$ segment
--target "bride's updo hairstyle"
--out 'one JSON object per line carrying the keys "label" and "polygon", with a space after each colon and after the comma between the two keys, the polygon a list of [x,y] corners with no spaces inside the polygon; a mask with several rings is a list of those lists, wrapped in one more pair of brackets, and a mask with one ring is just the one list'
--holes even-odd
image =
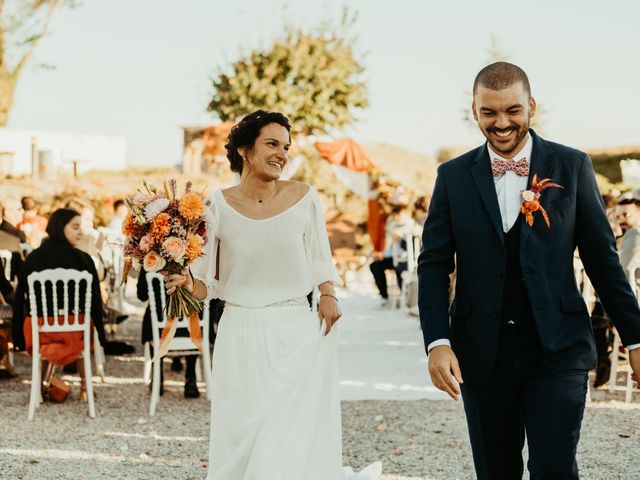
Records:
{"label": "bride's updo hairstyle", "polygon": [[241,121],[232,128],[228,138],[228,142],[225,146],[231,170],[242,175],[243,167],[243,159],[238,150],[238,149],[243,148],[250,150],[254,147],[256,139],[258,138],[263,127],[269,124],[275,123],[285,127],[290,134],[291,128],[290,123],[286,116],[279,112],[271,112],[263,110],[257,110],[244,117]]}

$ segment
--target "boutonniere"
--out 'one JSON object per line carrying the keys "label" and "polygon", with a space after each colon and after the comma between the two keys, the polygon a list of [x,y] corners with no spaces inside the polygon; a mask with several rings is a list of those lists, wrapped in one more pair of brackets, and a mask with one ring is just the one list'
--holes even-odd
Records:
{"label": "boutonniere", "polygon": [[563,189],[565,188],[558,184],[554,183],[548,178],[538,181],[536,173],[534,174],[530,189],[522,191],[522,197],[521,212],[525,217],[527,223],[531,228],[533,225],[535,211],[540,211],[548,229],[550,227],[550,223],[548,215],[544,208],[540,204],[539,199],[542,193],[546,188],[555,187]]}

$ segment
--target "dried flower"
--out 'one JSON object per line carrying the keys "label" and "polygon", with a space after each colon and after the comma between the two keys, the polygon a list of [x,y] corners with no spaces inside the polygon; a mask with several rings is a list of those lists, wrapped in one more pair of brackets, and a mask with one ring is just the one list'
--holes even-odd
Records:
{"label": "dried flower", "polygon": [[149,203],[145,208],[144,212],[146,220],[149,221],[153,220],[158,214],[162,212],[168,207],[170,202],[167,198],[161,197]]}

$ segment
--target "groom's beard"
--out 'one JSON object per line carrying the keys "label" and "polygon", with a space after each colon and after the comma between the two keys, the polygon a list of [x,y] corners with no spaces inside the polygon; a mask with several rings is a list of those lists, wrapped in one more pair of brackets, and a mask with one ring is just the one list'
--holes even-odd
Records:
{"label": "groom's beard", "polygon": [[[516,151],[527,134],[529,129],[529,124],[519,126],[513,125],[506,129],[499,129],[492,127],[482,132],[494,151],[503,155],[508,156]],[[513,131],[515,132],[515,137],[508,142],[504,143],[500,142],[500,143],[495,140],[496,131],[500,132]]]}

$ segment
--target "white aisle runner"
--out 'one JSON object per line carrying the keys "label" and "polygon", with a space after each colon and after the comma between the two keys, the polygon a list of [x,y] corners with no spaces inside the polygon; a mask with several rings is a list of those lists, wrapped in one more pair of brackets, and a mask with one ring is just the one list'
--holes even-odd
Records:
{"label": "white aisle runner", "polygon": [[340,395],[342,400],[405,400],[428,399],[448,399],[448,396],[434,387],[429,378],[419,319],[401,311],[379,306],[381,301],[372,282],[366,274],[368,272],[359,272],[359,281],[351,282],[348,289],[340,289],[338,293],[343,314],[340,324],[339,361]]}

